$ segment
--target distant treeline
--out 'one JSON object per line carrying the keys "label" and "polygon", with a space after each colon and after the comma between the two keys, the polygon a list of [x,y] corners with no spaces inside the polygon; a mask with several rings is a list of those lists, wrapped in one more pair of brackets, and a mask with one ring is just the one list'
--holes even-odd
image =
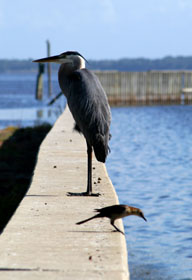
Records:
{"label": "distant treeline", "polygon": [[37,69],[37,66],[32,63],[32,59],[25,60],[21,60],[13,59],[15,60],[4,59],[0,59],[0,73],[10,72],[27,71],[33,71]]}
{"label": "distant treeline", "polygon": [[[86,66],[90,69],[99,70],[105,70],[128,71],[139,71],[162,70],[192,70],[192,56],[185,57],[181,56],[176,57],[168,56],[161,59],[154,59],[138,58],[132,59],[128,58],[124,58],[116,60],[89,60],[89,64]],[[16,60],[0,59],[0,73],[10,72],[14,71],[37,71],[37,64],[32,63],[32,59],[24,60]],[[52,67],[53,71],[58,69],[58,64],[53,64]]]}

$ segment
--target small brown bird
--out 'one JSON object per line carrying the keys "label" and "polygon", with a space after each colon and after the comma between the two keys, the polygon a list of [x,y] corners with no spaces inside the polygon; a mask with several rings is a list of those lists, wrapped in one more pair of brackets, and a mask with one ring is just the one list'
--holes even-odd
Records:
{"label": "small brown bird", "polygon": [[144,216],[143,212],[138,208],[126,205],[113,205],[111,206],[106,207],[99,209],[95,209],[95,212],[99,212],[99,214],[97,214],[85,220],[75,223],[79,225],[81,224],[89,221],[96,218],[101,218],[106,217],[110,219],[110,222],[111,224],[117,231],[122,233],[123,235],[124,233],[114,225],[115,220],[121,218],[123,218],[127,216],[134,215],[138,216],[142,218],[146,221],[148,220],[144,217]]}

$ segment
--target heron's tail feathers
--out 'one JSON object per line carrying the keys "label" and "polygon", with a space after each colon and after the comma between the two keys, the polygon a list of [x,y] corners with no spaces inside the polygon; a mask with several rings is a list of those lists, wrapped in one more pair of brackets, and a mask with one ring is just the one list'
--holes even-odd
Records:
{"label": "heron's tail feathers", "polygon": [[95,218],[99,218],[100,216],[100,214],[96,214],[98,215],[95,215],[85,220],[81,221],[75,224],[79,225],[89,221]]}
{"label": "heron's tail feathers", "polygon": [[108,137],[104,136],[100,134],[96,134],[94,143],[93,144],[94,152],[97,160],[101,162],[105,163],[106,159],[107,156],[109,151],[108,146]]}

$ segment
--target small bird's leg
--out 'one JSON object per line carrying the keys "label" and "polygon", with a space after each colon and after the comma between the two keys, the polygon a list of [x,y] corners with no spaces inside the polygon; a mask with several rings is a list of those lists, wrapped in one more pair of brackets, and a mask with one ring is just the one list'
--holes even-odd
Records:
{"label": "small bird's leg", "polygon": [[123,234],[124,235],[125,235],[124,232],[123,232],[114,225],[114,221],[112,220],[111,219],[111,224],[116,230],[117,231]]}

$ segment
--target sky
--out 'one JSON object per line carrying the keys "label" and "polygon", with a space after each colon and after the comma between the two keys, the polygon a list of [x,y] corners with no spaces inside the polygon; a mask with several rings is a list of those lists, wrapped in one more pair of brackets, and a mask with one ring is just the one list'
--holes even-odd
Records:
{"label": "sky", "polygon": [[55,55],[68,50],[72,50],[79,51],[85,58],[94,60],[105,59],[134,58],[142,57],[154,59],[169,56],[188,56],[192,55],[192,0],[70,0],[35,0],[31,1],[21,0],[0,0],[0,33],[1,37],[0,52],[0,59],[27,59],[31,58],[36,59],[46,56],[46,39],[50,40],[51,44],[51,54]]}

